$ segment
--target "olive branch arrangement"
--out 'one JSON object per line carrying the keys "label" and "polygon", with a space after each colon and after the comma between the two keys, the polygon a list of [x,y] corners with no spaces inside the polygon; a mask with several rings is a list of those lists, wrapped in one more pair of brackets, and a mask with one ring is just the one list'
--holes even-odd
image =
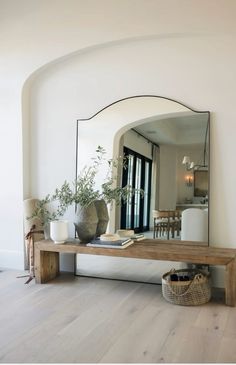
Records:
{"label": "olive branch arrangement", "polygon": [[[54,193],[52,195],[48,194],[45,198],[38,201],[32,215],[27,219],[38,218],[44,227],[52,220],[57,220],[64,215],[69,206],[73,204],[79,204],[84,207],[86,207],[96,200],[103,199],[108,204],[115,203],[117,205],[127,201],[138,190],[143,195],[142,189],[135,189],[128,185],[124,187],[117,186],[117,179],[121,176],[122,170],[127,168],[128,158],[121,156],[115,159],[106,160],[105,156],[106,152],[102,146],[98,146],[95,151],[96,152],[96,156],[92,158],[92,164],[83,168],[75,180],[71,185],[66,179],[60,188],[56,188]],[[100,168],[103,163],[105,163],[107,170],[105,181],[101,185],[100,190],[95,188],[96,184],[96,178]],[[57,206],[56,210],[52,210],[51,204],[56,202]]]}

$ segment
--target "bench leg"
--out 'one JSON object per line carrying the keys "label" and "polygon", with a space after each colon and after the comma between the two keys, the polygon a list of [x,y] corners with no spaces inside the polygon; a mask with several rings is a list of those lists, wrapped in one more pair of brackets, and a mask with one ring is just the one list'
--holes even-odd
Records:
{"label": "bench leg", "polygon": [[235,306],[236,304],[236,263],[235,259],[232,259],[226,266],[225,285],[225,297],[226,305],[231,306]]}
{"label": "bench leg", "polygon": [[45,283],[53,279],[57,276],[59,275],[59,253],[57,252],[42,251],[36,248],[35,251],[35,279],[36,283]]}

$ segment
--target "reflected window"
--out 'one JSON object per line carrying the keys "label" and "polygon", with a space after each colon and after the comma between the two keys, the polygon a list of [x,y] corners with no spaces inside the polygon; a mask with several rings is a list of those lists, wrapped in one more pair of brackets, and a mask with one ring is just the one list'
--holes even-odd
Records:
{"label": "reflected window", "polygon": [[151,179],[151,165],[152,161],[144,156],[139,154],[136,152],[124,147],[124,154],[128,160],[128,166],[123,171],[123,175],[122,186],[128,185],[137,190],[134,195],[130,195],[127,200],[127,202],[122,205],[121,212],[121,229],[134,229],[135,232],[141,232],[149,230],[149,215],[150,207],[151,185],[150,183]]}

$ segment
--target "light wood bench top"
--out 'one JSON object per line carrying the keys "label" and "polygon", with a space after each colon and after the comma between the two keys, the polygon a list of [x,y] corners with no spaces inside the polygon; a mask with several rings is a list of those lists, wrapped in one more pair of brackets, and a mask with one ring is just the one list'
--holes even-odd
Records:
{"label": "light wood bench top", "polygon": [[51,241],[47,240],[41,241],[36,243],[36,246],[39,250],[57,252],[66,252],[97,255],[101,255],[122,257],[146,259],[178,261],[214,265],[225,265],[236,257],[236,249],[231,249],[208,246],[207,243],[202,243],[191,241],[179,241],[173,240],[173,241],[147,239],[136,242],[124,249],[88,247],[84,244],[72,242],[68,242],[64,244],[55,244]]}
{"label": "light wood bench top", "polygon": [[227,305],[235,306],[236,302],[236,249],[212,247],[207,245],[207,243],[202,243],[191,241],[167,241],[161,240],[145,239],[131,245],[124,249],[88,247],[86,244],[76,243],[75,241],[67,242],[64,244],[56,244],[49,240],[40,241],[35,243],[35,277],[36,283],[45,283],[59,275],[59,253],[66,253],[100,255],[121,257],[141,259],[161,260],[182,262],[211,265],[221,265],[225,266],[225,300]]}

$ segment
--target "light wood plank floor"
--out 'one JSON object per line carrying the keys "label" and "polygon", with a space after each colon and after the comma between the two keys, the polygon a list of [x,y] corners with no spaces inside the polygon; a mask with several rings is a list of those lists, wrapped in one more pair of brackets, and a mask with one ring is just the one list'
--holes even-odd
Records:
{"label": "light wood plank floor", "polygon": [[166,363],[217,363],[236,362],[236,308],[224,306],[223,292],[219,290],[215,291],[211,302],[202,306],[189,307],[175,306],[165,301],[161,294],[161,286],[150,284],[81,277],[75,277],[71,274],[64,274],[52,282],[38,286],[32,281],[29,285],[24,285],[25,279],[16,279],[19,272],[4,269],[0,274],[0,363],[7,363]]}

